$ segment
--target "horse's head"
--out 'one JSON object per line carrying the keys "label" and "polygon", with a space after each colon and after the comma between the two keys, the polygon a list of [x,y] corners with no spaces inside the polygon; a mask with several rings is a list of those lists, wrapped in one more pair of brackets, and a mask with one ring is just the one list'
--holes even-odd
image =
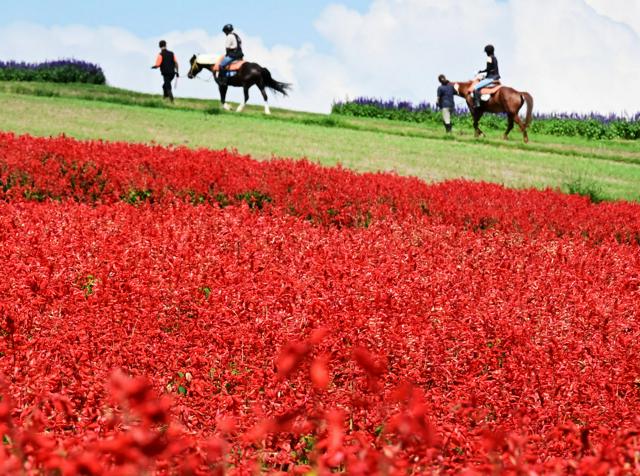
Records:
{"label": "horse's head", "polygon": [[452,83],[457,95],[464,98],[468,96],[469,94],[473,92],[473,89],[478,82],[477,77],[474,80],[468,81]]}
{"label": "horse's head", "polygon": [[456,92],[456,94],[462,97],[466,97],[472,90],[473,85],[473,81],[469,81],[465,82],[454,82],[452,83]]}
{"label": "horse's head", "polygon": [[190,62],[190,69],[188,74],[188,78],[192,79],[196,77],[200,72],[203,68],[203,66],[197,62],[197,57],[195,54],[191,57]]}

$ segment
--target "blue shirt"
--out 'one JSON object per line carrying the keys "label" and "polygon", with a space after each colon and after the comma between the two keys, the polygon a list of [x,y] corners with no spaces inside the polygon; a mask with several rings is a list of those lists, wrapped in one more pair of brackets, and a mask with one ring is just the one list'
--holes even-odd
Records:
{"label": "blue shirt", "polygon": [[454,101],[455,89],[451,83],[447,83],[447,84],[439,86],[437,91],[438,103],[439,108],[454,108],[455,106]]}

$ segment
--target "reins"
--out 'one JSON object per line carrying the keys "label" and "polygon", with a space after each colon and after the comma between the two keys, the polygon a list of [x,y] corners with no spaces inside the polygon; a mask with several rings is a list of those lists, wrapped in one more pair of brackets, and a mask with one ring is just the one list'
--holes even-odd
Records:
{"label": "reins", "polygon": [[197,73],[194,73],[196,66],[202,66],[202,69],[204,69],[204,66],[199,64],[195,59],[193,63],[191,66],[190,73],[193,77],[194,78],[199,80],[203,82],[211,82],[215,80],[214,72],[209,68],[205,68],[208,70],[212,73],[212,77],[210,79],[206,80],[201,78],[197,76]]}

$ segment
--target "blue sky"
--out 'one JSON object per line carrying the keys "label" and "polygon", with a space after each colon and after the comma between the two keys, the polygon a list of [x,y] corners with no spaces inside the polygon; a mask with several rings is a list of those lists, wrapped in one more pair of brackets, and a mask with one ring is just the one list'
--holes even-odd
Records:
{"label": "blue sky", "polygon": [[[166,39],[184,67],[192,53],[220,54],[224,43],[221,27],[231,21],[242,36],[246,59],[268,67],[276,79],[294,84],[292,94],[286,98],[270,98],[277,106],[328,113],[333,101],[360,96],[434,102],[438,74],[444,73],[454,80],[469,80],[484,64],[483,47],[488,43],[495,44],[504,83],[534,95],[537,112],[596,112],[634,113],[640,110],[640,95],[628,93],[628,87],[640,79],[640,0],[226,0],[185,0],[172,2],[153,0],[6,0],[0,18],[0,60],[39,61],[71,57],[101,64],[111,85],[146,92],[159,93],[161,81],[157,72],[149,69],[155,57],[159,38]],[[182,79],[176,95],[205,98],[218,96],[211,83]],[[230,100],[239,101],[240,92],[232,89]],[[262,101],[254,91],[251,102]]]}
{"label": "blue sky", "polygon": [[[0,25],[21,21],[32,22],[47,26],[77,24],[89,26],[119,26],[142,37],[155,37],[169,31],[203,28],[211,33],[218,32],[224,24],[231,23],[244,31],[261,37],[267,46],[278,44],[300,44],[311,41],[320,51],[327,51],[331,45],[314,29],[314,22],[331,1],[321,0],[233,0],[226,1],[192,0],[171,2],[146,0],[24,0],[7,2],[3,5]],[[358,11],[365,11],[371,2],[370,0],[339,0],[340,3]]]}

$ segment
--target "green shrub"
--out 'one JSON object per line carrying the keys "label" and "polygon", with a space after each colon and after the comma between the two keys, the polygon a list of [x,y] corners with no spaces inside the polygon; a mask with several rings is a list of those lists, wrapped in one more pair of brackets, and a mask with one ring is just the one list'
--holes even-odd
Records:
{"label": "green shrub", "polygon": [[[564,114],[557,114],[547,115],[542,114],[535,116],[530,128],[530,132],[548,135],[570,137],[584,137],[592,140],[613,139],[635,140],[640,139],[640,114],[630,119],[615,116]],[[386,101],[374,99],[360,98],[353,101],[335,103],[332,107],[332,114],[359,117],[364,117],[399,121],[423,123],[438,126],[442,124],[442,115],[435,106],[425,103],[414,106],[407,102]],[[485,114],[482,119],[482,128],[488,130],[505,130],[507,126],[505,114]],[[473,124],[473,119],[470,113],[465,109],[457,109],[454,120],[458,127],[471,128]]]}
{"label": "green shrub", "polygon": [[0,62],[0,80],[5,81],[32,81],[62,83],[71,83],[106,84],[106,79],[102,70],[98,65],[76,60],[60,60],[41,63],[7,62]]}

